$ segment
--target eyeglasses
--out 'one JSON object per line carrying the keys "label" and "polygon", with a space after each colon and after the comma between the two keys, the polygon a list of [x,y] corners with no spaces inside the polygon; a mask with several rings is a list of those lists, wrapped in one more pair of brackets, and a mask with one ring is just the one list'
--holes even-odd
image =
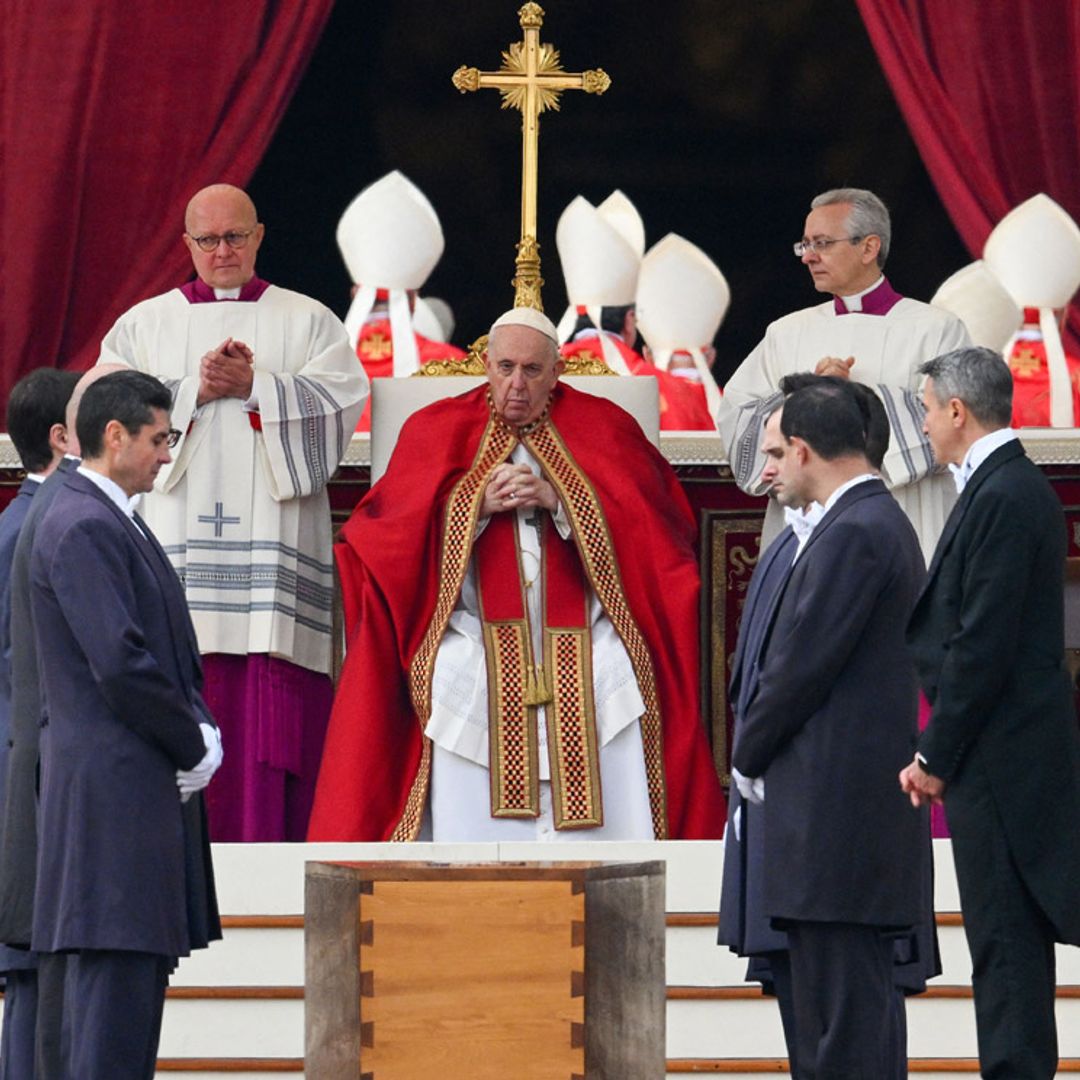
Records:
{"label": "eyeglasses", "polygon": [[169,449],[175,448],[183,435],[183,432],[174,428],[170,428],[167,433],[165,442]]}
{"label": "eyeglasses", "polygon": [[210,253],[216,250],[222,240],[232,249],[239,249],[245,247],[255,230],[255,228],[243,231],[231,231],[221,235],[209,234],[190,238],[204,252]]}
{"label": "eyeglasses", "polygon": [[854,244],[866,237],[860,236],[839,238],[824,238],[804,239],[793,244],[793,249],[795,256],[800,258],[806,253],[811,252],[816,254],[823,251],[833,244],[847,241]]}

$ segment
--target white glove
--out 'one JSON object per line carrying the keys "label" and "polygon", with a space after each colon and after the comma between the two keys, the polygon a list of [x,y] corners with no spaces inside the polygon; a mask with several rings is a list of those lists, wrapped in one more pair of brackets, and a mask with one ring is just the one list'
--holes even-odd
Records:
{"label": "white glove", "polygon": [[219,729],[206,722],[198,724],[207,751],[199,763],[190,770],[177,770],[176,779],[182,802],[186,802],[192,794],[205,788],[223,761],[223,751]]}
{"label": "white glove", "polygon": [[748,802],[755,805],[762,805],[765,800],[765,784],[764,777],[749,778],[740,773],[737,769],[732,768],[732,777],[741,796]]}

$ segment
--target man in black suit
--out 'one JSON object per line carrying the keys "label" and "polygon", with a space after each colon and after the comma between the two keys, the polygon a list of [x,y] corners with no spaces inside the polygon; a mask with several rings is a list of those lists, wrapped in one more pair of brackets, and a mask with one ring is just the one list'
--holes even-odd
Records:
{"label": "man in black suit", "polygon": [[909,871],[930,844],[926,820],[913,819],[891,786],[895,762],[907,760],[916,735],[917,703],[914,673],[904,650],[903,629],[923,579],[922,558],[914,531],[866,457],[866,414],[850,385],[825,380],[794,392],[784,403],[778,430],[762,444],[773,474],[772,490],[783,506],[823,505],[825,515],[796,551],[769,630],[753,699],[748,701],[732,764],[746,778],[764,778],[763,828],[765,849],[761,904],[773,927],[787,932],[800,1076],[876,1080],[895,1072],[893,945],[896,934],[908,934],[922,916],[922,881]]}
{"label": "man in black suit", "polygon": [[83,1080],[149,1080],[153,1077],[167,978],[177,959],[221,936],[201,792],[221,760],[220,740],[202,698],[199,653],[180,583],[161,547],[129,505],[134,495],[149,490],[177,435],[169,428],[170,393],[159,381],[143,373],[124,371],[102,377],[82,396],[76,421],[84,463],[65,480],[38,526],[30,563],[31,611],[38,656],[66,658],[64,663],[41,665],[42,715],[38,866],[31,943],[38,952],[69,953],[65,1023],[71,1035],[66,1075]]}
{"label": "man in black suit", "polygon": [[1055,941],[1080,945],[1080,744],[1069,676],[1064,666],[1063,593],[1067,533],[1059,501],[1042,473],[1027,457],[1010,424],[1013,380],[999,353],[971,347],[950,352],[923,365],[926,431],[938,462],[950,464],[961,493],[942,534],[908,629],[908,639],[932,714],[913,760],[899,775],[914,805],[943,800],[947,810],[966,934],[971,954],[980,1061],[983,1077],[1019,1080],[1054,1077],[1058,1058],[1055,1019]]}

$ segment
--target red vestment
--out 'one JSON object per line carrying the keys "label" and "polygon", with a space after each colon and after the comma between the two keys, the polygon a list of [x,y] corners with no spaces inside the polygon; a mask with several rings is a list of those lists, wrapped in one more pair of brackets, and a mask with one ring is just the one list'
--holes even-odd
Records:
{"label": "red vestment", "polygon": [[[419,410],[404,426],[386,474],[358,506],[342,530],[336,552],[344,602],[348,648],[331,719],[308,839],[377,841],[415,837],[427,792],[431,749],[421,734],[430,710],[431,676],[437,644],[460,591],[487,475],[513,451],[518,439],[490,416],[486,386]],[[559,385],[553,394],[549,420],[522,440],[555,487],[573,525],[575,541],[589,581],[626,646],[648,711],[640,722],[657,838],[719,839],[727,812],[699,710],[698,581],[694,518],[674,472],[629,415],[606,400]]]}
{"label": "red vestment", "polygon": [[[616,336],[609,337],[622,355],[632,375],[651,375],[657,379],[660,403],[660,430],[715,430],[715,424],[709,412],[704,388],[701,384],[678,377],[651,364]],[[600,344],[595,337],[589,336],[565,343],[559,348],[563,357],[605,362]]]}
{"label": "red vestment", "polygon": [[[1007,361],[1013,376],[1013,394],[1012,427],[1050,427],[1050,384],[1045,345],[1039,328],[1037,308],[1034,321],[1025,321],[1023,335],[1015,341]],[[1069,371],[1074,425],[1080,426],[1080,358],[1066,354],[1066,361]]]}
{"label": "red vestment", "polygon": [[[393,350],[391,324],[388,316],[384,319],[371,319],[364,323],[358,338],[356,352],[369,379],[393,376]],[[414,332],[419,360],[421,365],[436,361],[455,361],[464,359],[467,354],[459,348],[451,344],[432,340]],[[370,396],[356,428],[356,432],[370,432]]]}

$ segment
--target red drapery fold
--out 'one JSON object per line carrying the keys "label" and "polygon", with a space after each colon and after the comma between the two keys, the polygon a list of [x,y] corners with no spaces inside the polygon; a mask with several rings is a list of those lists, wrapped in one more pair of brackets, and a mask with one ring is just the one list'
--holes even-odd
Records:
{"label": "red drapery fold", "polygon": [[9,0],[5,7],[0,79],[0,395],[2,402],[19,376],[37,365],[83,368],[94,362],[102,335],[120,313],[139,300],[181,283],[191,270],[180,238],[185,202],[200,186],[219,181],[245,185],[259,162],[303,72],[330,13],[333,0],[249,0],[232,5],[209,0],[137,5],[124,0],[72,4],[66,0]]}
{"label": "red drapery fold", "polygon": [[[1080,84],[1079,80],[1080,6],[1072,0],[1041,0],[1037,3],[988,3],[984,0],[856,0],[869,37],[929,173],[956,228],[973,255],[977,258],[993,225],[1012,207],[1043,190],[1080,221]],[[1072,304],[1067,349],[1080,352],[1080,310]]]}

